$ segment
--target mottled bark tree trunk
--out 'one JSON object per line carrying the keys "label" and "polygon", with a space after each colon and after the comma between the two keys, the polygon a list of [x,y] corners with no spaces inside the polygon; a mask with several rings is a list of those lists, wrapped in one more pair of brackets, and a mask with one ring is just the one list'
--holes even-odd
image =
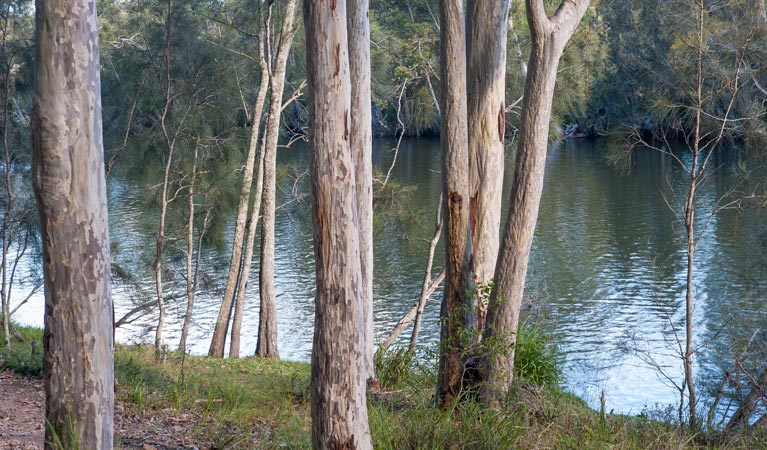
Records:
{"label": "mottled bark tree trunk", "polygon": [[32,177],[39,208],[44,261],[45,305],[44,357],[43,364],[46,399],[46,448],[54,448],[54,432],[65,448],[108,449],[113,448],[113,376],[112,303],[110,295],[110,252],[102,135],[97,17],[95,0],[41,0],[36,3],[36,42],[35,93],[31,130],[33,151]]}
{"label": "mottled bark tree trunk", "polygon": [[481,331],[484,327],[489,293],[484,287],[490,283],[494,274],[499,245],[504,163],[505,110],[506,40],[509,0],[469,0],[467,4],[467,100],[469,160],[470,218],[472,242],[473,281],[481,288],[475,292],[476,314],[476,328]]}
{"label": "mottled bark tree trunk", "polygon": [[347,27],[349,47],[349,61],[352,84],[351,125],[351,147],[355,168],[357,196],[359,237],[363,291],[359,336],[364,354],[366,369],[364,379],[375,378],[374,358],[373,297],[373,210],[372,179],[372,117],[371,94],[370,39],[370,28],[368,16],[369,0],[357,0],[348,3]]}
{"label": "mottled bark tree trunk", "polygon": [[312,357],[312,398],[311,407],[313,448],[317,450],[346,449],[366,450],[372,448],[368,419],[365,390],[360,373],[366,370],[363,353],[358,336],[359,308],[364,297],[360,255],[355,173],[350,138],[351,82],[349,65],[345,0],[322,1],[304,0],[304,17],[307,40],[307,56],[311,161],[310,167],[313,198],[313,211],[316,276],[315,323]]}
{"label": "mottled bark tree trunk", "polygon": [[441,130],[440,137],[443,156],[442,165],[446,262],[446,273],[445,290],[441,306],[440,356],[439,361],[437,395],[438,401],[443,404],[450,404],[460,396],[464,373],[462,344],[459,340],[460,329],[465,327],[470,301],[467,249],[470,245],[469,238],[469,195],[466,72],[465,26],[462,0],[443,0],[440,4],[440,14],[442,101]]}
{"label": "mottled bark tree trunk", "polygon": [[[257,153],[260,127],[266,96],[269,86],[269,73],[266,62],[266,30],[268,18],[266,11],[267,5],[263,4],[261,8],[259,39],[259,55],[261,70],[261,80],[251,119],[251,133],[248,151],[245,164],[233,239],[232,252],[223,299],[215,325],[208,354],[210,356],[223,358],[226,338],[243,263],[243,243],[245,230],[247,223],[252,188],[253,174]],[[230,357],[232,344],[238,349],[237,354],[232,356],[237,357],[239,352],[239,329],[236,333],[232,331],[233,341],[236,334],[236,344],[230,343]],[[260,203],[260,196],[256,201]]]}
{"label": "mottled bark tree trunk", "polygon": [[297,0],[288,0],[285,6],[285,12],[278,42],[276,57],[270,70],[271,88],[270,105],[266,128],[266,139],[264,149],[264,157],[263,214],[261,236],[261,260],[259,277],[260,289],[260,304],[259,327],[256,354],[262,357],[278,357],[276,307],[276,297],[274,285],[276,183],[276,157],[279,135],[283,93],[286,74],[286,65],[294,34],[294,20]]}
{"label": "mottled bark tree trunk", "polygon": [[497,405],[501,403],[513,379],[515,345],[521,304],[533,235],[535,229],[543,183],[551,108],[559,60],[566,45],[587,8],[590,0],[571,0],[563,1],[551,19],[546,15],[543,0],[526,0],[527,15],[532,41],[529,69],[526,82],[515,171],[510,197],[510,206],[495,272],[495,283],[491,295],[485,331],[485,339],[492,351],[484,359],[483,401],[491,405]]}

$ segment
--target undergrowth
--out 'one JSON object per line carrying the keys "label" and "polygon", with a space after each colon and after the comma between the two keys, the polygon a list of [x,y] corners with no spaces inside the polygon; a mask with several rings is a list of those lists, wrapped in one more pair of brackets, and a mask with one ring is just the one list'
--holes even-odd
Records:
{"label": "undergrowth", "polygon": [[12,323],[11,342],[11,347],[9,350],[0,336],[0,371],[5,370],[10,370],[16,373],[28,376],[42,376],[42,354],[43,350],[42,343],[43,330],[38,328],[20,326]]}
{"label": "undergrowth", "polygon": [[[369,394],[368,407],[371,432],[375,448],[387,450],[416,449],[628,449],[767,448],[767,441],[762,434],[722,438],[700,433],[692,434],[673,425],[648,418],[608,414],[604,417],[592,410],[581,399],[560,389],[554,342],[538,329],[523,327],[519,335],[516,353],[517,380],[502,410],[491,410],[470,399],[446,409],[436,407],[433,398],[436,381],[437,351],[421,351],[416,359],[404,349],[395,348],[377,360],[377,373],[383,385],[382,392]],[[124,415],[144,418],[146,424],[159,423],[169,417],[192,417],[195,425],[185,437],[186,441],[202,447],[229,449],[311,449],[310,392],[310,366],[306,363],[250,358],[224,360],[170,353],[162,363],[156,362],[153,348],[148,346],[118,347],[115,352],[116,402]],[[42,331],[17,327],[18,331],[29,340],[14,342],[14,352],[3,352],[2,367],[23,373],[39,374],[38,358],[31,358],[32,341],[40,342]],[[117,436],[116,448],[133,448],[131,443],[121,442]],[[146,429],[149,438],[161,429]]]}

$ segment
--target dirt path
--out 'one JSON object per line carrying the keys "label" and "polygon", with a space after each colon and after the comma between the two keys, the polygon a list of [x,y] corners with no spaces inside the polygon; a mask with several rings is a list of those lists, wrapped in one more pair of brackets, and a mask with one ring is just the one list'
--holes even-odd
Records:
{"label": "dirt path", "polygon": [[[124,404],[118,401],[115,408],[115,448],[154,450],[200,449],[209,448],[209,443],[200,439],[197,427],[200,417],[192,413],[180,413],[176,411],[158,411],[138,412],[134,405]],[[0,450],[42,450],[44,441],[44,414],[45,402],[42,379],[21,377],[11,372],[0,372]]]}
{"label": "dirt path", "polygon": [[24,450],[41,449],[44,441],[44,424],[43,420],[45,404],[43,389],[41,380],[21,377],[9,372],[0,372],[0,449],[15,450],[20,449]]}

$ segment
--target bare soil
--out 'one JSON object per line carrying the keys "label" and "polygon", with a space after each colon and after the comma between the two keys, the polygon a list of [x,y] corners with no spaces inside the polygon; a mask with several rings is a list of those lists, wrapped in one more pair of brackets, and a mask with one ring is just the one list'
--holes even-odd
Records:
{"label": "bare soil", "polygon": [[[198,449],[211,448],[210,443],[201,437],[198,424],[202,419],[193,413],[180,413],[176,411],[138,411],[135,405],[124,403],[118,400],[115,409],[115,448],[137,448],[143,450]],[[0,450],[33,450],[44,449],[44,419],[45,401],[42,379],[23,377],[6,371],[0,373]]]}

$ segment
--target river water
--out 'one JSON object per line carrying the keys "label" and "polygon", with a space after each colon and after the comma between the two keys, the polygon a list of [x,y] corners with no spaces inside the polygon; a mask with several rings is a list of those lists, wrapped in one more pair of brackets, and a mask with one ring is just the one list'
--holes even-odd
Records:
{"label": "river water", "polygon": [[[679,329],[684,312],[686,261],[684,230],[675,211],[684,193],[685,173],[672,159],[650,151],[638,152],[629,173],[620,173],[606,163],[604,142],[570,141],[550,148],[540,213],[530,261],[526,293],[534,302],[525,319],[537,322],[557,338],[565,386],[595,407],[603,390],[608,410],[636,414],[645,409],[677,403],[678,399],[669,379],[681,384],[682,374],[674,331]],[[763,213],[726,211],[712,217],[698,247],[695,277],[695,343],[701,347],[696,362],[697,378],[703,386],[712,385],[731,364],[733,342],[767,326],[767,315],[763,303],[767,289],[767,232]],[[438,140],[404,140],[392,173],[395,195],[380,200],[375,230],[374,308],[377,339],[382,339],[418,298],[441,188],[439,144]],[[277,210],[276,279],[280,355],[285,359],[308,360],[311,348],[313,316],[314,270],[309,198]],[[132,283],[116,281],[113,294],[118,318],[135,305],[146,301],[152,290],[151,264],[154,251],[154,210],[147,210],[148,187],[117,174],[109,183],[111,234],[114,261],[135,276]],[[204,274],[196,302],[190,339],[192,353],[206,354],[228,264],[228,247],[205,249],[202,260]],[[738,182],[726,161],[714,161],[715,170],[699,192],[699,226],[707,222],[709,209]],[[308,149],[298,146],[282,152],[278,160],[285,174],[285,189],[278,190],[278,204],[294,200],[291,177],[308,166]],[[249,285],[242,344],[246,353],[254,352],[258,319],[258,264],[256,260]],[[117,331],[118,342],[152,342],[156,312],[151,312]],[[427,306],[420,344],[431,347],[437,343],[440,291]],[[171,348],[177,345],[185,302],[181,299],[171,303],[165,337]],[[14,318],[21,323],[42,325],[43,297],[38,293]],[[179,252],[168,274],[170,296],[183,294],[183,255]],[[393,157],[392,141],[376,141],[373,163],[385,173]],[[438,249],[434,275],[442,268],[443,249]],[[296,184],[298,192],[308,192],[305,176]],[[511,164],[507,163],[506,190],[510,182]]]}

